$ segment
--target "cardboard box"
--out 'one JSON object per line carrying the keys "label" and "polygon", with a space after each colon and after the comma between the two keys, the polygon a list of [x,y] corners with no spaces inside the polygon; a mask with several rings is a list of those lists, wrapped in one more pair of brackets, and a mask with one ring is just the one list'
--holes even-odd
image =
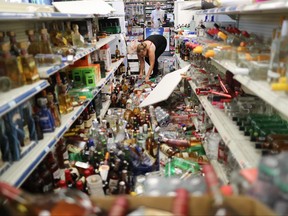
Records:
{"label": "cardboard box", "polygon": [[89,54],[87,55],[76,61],[75,61],[73,65],[71,65],[71,67],[75,67],[88,66],[92,63],[91,59],[91,55]]}
{"label": "cardboard box", "polygon": [[107,45],[102,46],[100,49],[99,54],[100,60],[101,60],[105,62],[105,68],[108,72],[111,68],[112,63],[111,54],[111,53],[109,45],[105,44]]}
{"label": "cardboard box", "polygon": [[[265,206],[257,201],[249,197],[243,196],[230,196],[224,198],[224,203],[226,203],[233,209],[235,213],[233,215],[262,216],[272,216],[276,215],[273,211],[269,209]],[[129,203],[129,211],[133,210],[141,206],[149,207],[171,212],[173,204],[174,197],[159,197],[131,196],[127,196]],[[210,211],[212,208],[214,203],[212,197],[207,195],[208,196],[194,197],[190,197],[188,208],[189,212],[189,216],[211,215]],[[91,199],[96,205],[108,212],[116,198],[111,196],[103,198],[91,197]]]}

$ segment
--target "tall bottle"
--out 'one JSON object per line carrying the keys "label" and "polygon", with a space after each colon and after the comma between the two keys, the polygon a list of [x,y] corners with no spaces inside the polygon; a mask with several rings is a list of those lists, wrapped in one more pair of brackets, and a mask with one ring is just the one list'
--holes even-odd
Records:
{"label": "tall bottle", "polygon": [[25,84],[24,79],[25,81],[25,77],[22,72],[21,68],[19,68],[20,64],[18,64],[17,57],[11,55],[10,51],[10,47],[9,43],[3,43],[1,47],[2,54],[2,58],[0,60],[0,65],[2,69],[0,73],[1,77],[5,77],[4,76],[8,78],[10,83],[8,84],[7,82],[7,87],[5,88],[2,87],[4,86],[1,86],[1,89],[9,89],[9,84],[13,88],[19,87]]}
{"label": "tall bottle", "polygon": [[64,36],[69,44],[69,45],[73,45],[72,39],[72,35],[71,22],[69,22],[69,21],[65,23],[65,28],[66,26]]}
{"label": "tall bottle", "polygon": [[38,98],[37,100],[38,106],[39,104],[40,109],[38,113],[39,118],[40,122],[40,125],[43,132],[53,132],[55,128],[55,122],[50,110],[47,107],[47,98]]}
{"label": "tall bottle", "polygon": [[10,51],[13,56],[19,56],[20,54],[20,50],[17,44],[16,37],[16,36],[15,32],[11,31],[9,31],[8,33],[7,31],[7,36],[9,36],[10,40]]}
{"label": "tall bottle", "polygon": [[281,31],[280,26],[279,28],[275,28],[273,31],[273,38],[271,46],[271,54],[269,67],[267,75],[267,81],[271,83],[273,83],[278,82],[279,78],[279,75],[278,70],[280,67],[280,60],[279,56],[280,52],[280,37]]}
{"label": "tall bottle", "polygon": [[23,73],[25,77],[26,82],[29,84],[33,83],[39,80],[40,79],[38,71],[35,60],[33,56],[28,54],[27,50],[28,48],[28,43],[26,42],[20,42],[18,45],[21,51],[20,61],[22,66]]}
{"label": "tall bottle", "polygon": [[70,96],[67,93],[67,86],[65,84],[61,84],[59,87],[58,98],[60,113],[61,114],[66,114],[73,111],[74,109]]}
{"label": "tall bottle", "polygon": [[47,105],[50,110],[55,122],[55,126],[57,127],[61,126],[61,119],[60,114],[58,108],[55,104],[54,101],[54,97],[52,93],[50,92],[49,92],[46,97],[47,97],[47,103],[48,101]]}
{"label": "tall bottle", "polygon": [[49,39],[49,35],[48,34],[47,29],[44,28],[40,30],[41,40],[39,44],[39,52],[42,54],[53,54],[51,46]]}
{"label": "tall bottle", "polygon": [[39,47],[39,43],[36,39],[35,35],[34,30],[27,30],[26,33],[28,37],[30,44],[28,48],[28,53],[34,56],[39,53],[40,53]]}
{"label": "tall bottle", "polygon": [[118,49],[118,45],[116,45],[115,56],[116,60],[119,60],[121,55],[120,52],[119,47]]}

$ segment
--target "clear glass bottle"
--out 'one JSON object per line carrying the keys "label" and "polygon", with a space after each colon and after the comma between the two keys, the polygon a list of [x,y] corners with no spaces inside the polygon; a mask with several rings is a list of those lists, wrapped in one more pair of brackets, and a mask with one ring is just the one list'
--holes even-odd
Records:
{"label": "clear glass bottle", "polygon": [[44,54],[53,54],[51,46],[49,39],[49,35],[48,34],[47,29],[44,28],[40,30],[41,40],[39,44],[39,53]]}
{"label": "clear glass bottle", "polygon": [[26,82],[29,84],[36,82],[40,79],[38,71],[35,60],[33,56],[28,54],[27,50],[28,48],[28,43],[26,42],[20,42],[18,45],[21,51],[20,61],[22,66],[23,73],[25,77]]}
{"label": "clear glass bottle", "polygon": [[49,92],[46,97],[47,97],[47,101],[48,101],[47,105],[50,110],[55,122],[55,126],[57,127],[61,126],[61,118],[58,108],[55,104],[54,101],[54,97],[52,93],[50,92]]}
{"label": "clear glass bottle", "polygon": [[73,46],[79,47],[83,47],[84,45],[84,40],[83,36],[79,33],[79,26],[75,24],[73,27],[73,31],[72,38]]}
{"label": "clear glass bottle", "polygon": [[39,46],[39,41],[36,40],[34,30],[27,30],[26,33],[28,37],[30,44],[28,48],[28,53],[34,56],[39,53],[40,53]]}
{"label": "clear glass bottle", "polygon": [[60,113],[61,114],[66,114],[71,112],[75,109],[74,108],[72,104],[72,101],[70,97],[67,93],[67,86],[63,84],[62,83],[59,87],[58,98]]}
{"label": "clear glass bottle", "polygon": [[7,85],[6,87],[2,87],[3,83],[1,83],[1,89],[6,90],[7,88],[7,91],[11,85],[12,88],[16,88],[21,86],[25,84],[25,77],[20,67],[21,66],[18,61],[16,57],[11,55],[10,51],[10,47],[9,43],[3,43],[1,47],[2,55],[1,59],[0,60],[0,65],[2,69],[1,72],[1,77],[7,79]]}

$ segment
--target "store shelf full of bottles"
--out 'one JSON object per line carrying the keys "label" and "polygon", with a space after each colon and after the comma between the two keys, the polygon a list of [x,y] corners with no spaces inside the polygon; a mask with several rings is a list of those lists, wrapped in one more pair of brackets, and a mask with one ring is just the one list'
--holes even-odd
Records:
{"label": "store shelf full of bottles", "polygon": [[[1,60],[2,69],[1,74],[0,111],[1,131],[0,135],[1,145],[1,156],[0,179],[19,187],[50,151],[54,149],[54,146],[75,121],[90,121],[90,117],[101,117],[106,113],[108,101],[102,91],[111,86],[110,80],[118,73],[125,70],[124,61],[125,57],[117,48],[112,55],[108,44],[118,36],[99,32],[97,27],[98,19],[83,19],[87,17],[71,16],[71,21],[64,16],[64,22],[59,17],[54,21],[40,22],[31,18],[32,22],[21,21],[16,23],[10,19],[10,28],[0,20]],[[102,102],[107,105],[102,107]]]}

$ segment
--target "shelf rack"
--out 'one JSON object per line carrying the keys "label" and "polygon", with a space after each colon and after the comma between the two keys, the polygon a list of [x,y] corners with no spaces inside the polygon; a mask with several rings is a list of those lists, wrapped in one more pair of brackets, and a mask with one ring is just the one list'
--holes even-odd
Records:
{"label": "shelf rack", "polygon": [[[268,82],[264,80],[253,80],[249,77],[248,72],[248,68],[243,68],[238,67],[234,62],[227,60],[217,61],[219,60],[212,59],[213,64],[216,64],[220,67],[224,68],[224,70],[227,70],[234,74],[234,79],[241,83],[243,87],[244,86],[252,93],[259,97],[270,105],[274,108],[286,119],[288,119],[288,95],[287,93],[286,95],[284,91],[275,91],[271,90],[271,88]],[[247,69],[247,75],[243,75],[243,71],[245,71],[245,69]],[[241,71],[241,74],[238,72]]]}
{"label": "shelf rack", "polygon": [[[201,96],[197,95],[201,103],[215,126],[226,145],[227,145],[241,168],[246,168],[257,167],[258,163],[260,159],[260,153],[253,147],[253,143],[249,141],[248,137],[246,137],[242,134],[232,120],[221,110],[214,107],[208,100],[206,96]],[[180,58],[179,54],[175,54],[180,67],[184,67],[190,63],[184,61]],[[195,93],[196,85],[192,81],[188,81]]]}
{"label": "shelf rack", "polygon": [[1,11],[0,14],[0,21],[18,20],[22,19],[20,20],[53,20],[62,19],[60,20],[69,19],[80,19],[93,18],[94,16],[95,15],[79,14],[71,14],[55,12],[5,12]]}
{"label": "shelf rack", "polygon": [[[276,1],[271,1],[255,3],[248,5],[230,6],[226,7],[214,8],[205,10],[201,10],[196,13],[198,14],[253,14],[257,13],[259,14],[264,13],[262,14],[273,13],[279,13],[288,12],[288,2],[285,0],[278,0]],[[187,10],[193,9],[192,5],[189,9],[189,7],[184,8]]]}
{"label": "shelf rack", "polygon": [[[74,62],[91,53],[99,49],[106,44],[116,39],[116,37],[115,35],[111,35],[109,36],[101,39],[97,42],[95,46],[89,46],[91,47],[80,49],[82,50],[76,53],[78,54],[75,55],[73,60]],[[60,70],[68,66],[70,64],[67,62],[65,62],[58,65],[55,65],[51,67],[44,67],[38,68],[38,71],[41,78],[47,78],[55,73]]]}
{"label": "shelf rack", "polygon": [[21,87],[13,89],[7,92],[1,93],[0,96],[0,117],[4,115],[8,112],[22,103],[26,101],[44,89],[49,86],[49,85],[48,81],[44,80],[40,80],[30,85],[25,85]]}
{"label": "shelf rack", "polygon": [[[39,143],[33,142],[28,146],[22,149],[21,155],[21,159],[19,161],[11,163],[7,162],[1,167],[0,172],[0,180],[7,182],[12,185],[19,187],[37,166],[43,159],[50,150],[70,127],[73,123],[80,115],[92,100],[88,100],[82,105],[74,108],[73,112],[61,116],[62,125],[53,132],[44,134],[44,139],[37,142]],[[95,97],[98,94],[107,82],[113,77],[115,72],[119,66],[124,60],[123,58],[112,64],[112,69],[107,73],[105,78],[101,79],[97,85],[97,88],[93,91]]]}

